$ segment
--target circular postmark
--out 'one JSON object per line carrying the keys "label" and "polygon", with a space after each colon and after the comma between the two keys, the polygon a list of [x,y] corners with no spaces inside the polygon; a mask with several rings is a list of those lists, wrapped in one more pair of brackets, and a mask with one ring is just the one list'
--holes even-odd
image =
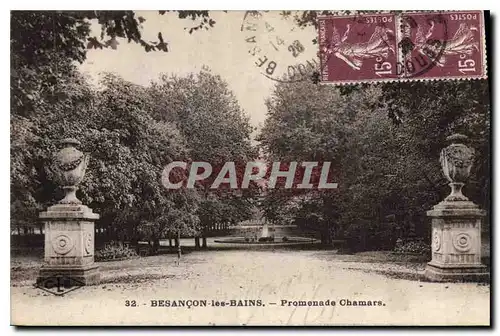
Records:
{"label": "circular postmark", "polygon": [[[294,82],[310,80],[316,83],[320,81],[346,84],[367,81],[382,81],[402,79],[435,78],[443,78],[465,76],[477,71],[478,62],[475,51],[480,49],[477,35],[480,29],[480,14],[473,12],[459,14],[447,11],[426,11],[414,12],[392,11],[355,11],[345,14],[349,11],[300,12],[287,21],[283,12],[269,11],[246,11],[241,26],[248,53],[260,73],[270,79],[282,82]],[[303,24],[304,20],[311,24]]]}
{"label": "circular postmark", "polygon": [[314,72],[319,70],[319,61],[317,55],[318,47],[315,43],[316,34],[314,27],[299,27],[290,13],[274,11],[246,11],[242,20],[241,29],[248,53],[252,58],[254,65],[262,75],[272,80],[283,82],[296,82],[310,80]]}
{"label": "circular postmark", "polygon": [[440,67],[444,66],[443,61],[449,42],[449,27],[444,13],[440,12],[422,12],[412,13],[402,12],[399,16],[400,25],[398,48],[399,55],[396,67],[398,76],[402,78],[415,78],[432,71],[436,67]]}

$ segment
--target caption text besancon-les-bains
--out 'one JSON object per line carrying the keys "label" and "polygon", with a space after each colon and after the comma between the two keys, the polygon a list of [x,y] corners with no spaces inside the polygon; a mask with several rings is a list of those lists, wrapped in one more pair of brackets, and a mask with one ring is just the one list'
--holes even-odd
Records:
{"label": "caption text besancon-les-bains", "polygon": [[278,302],[270,302],[266,303],[262,300],[258,299],[246,299],[240,300],[235,299],[229,300],[201,299],[197,299],[181,300],[183,299],[150,300],[150,307],[155,307],[178,308],[184,307],[188,308],[195,307],[259,307],[270,306],[293,307],[333,306],[347,306],[360,307],[381,306],[385,306],[384,302],[380,300],[352,300],[343,298],[339,300],[333,300],[329,299],[323,300],[289,300],[283,299]]}

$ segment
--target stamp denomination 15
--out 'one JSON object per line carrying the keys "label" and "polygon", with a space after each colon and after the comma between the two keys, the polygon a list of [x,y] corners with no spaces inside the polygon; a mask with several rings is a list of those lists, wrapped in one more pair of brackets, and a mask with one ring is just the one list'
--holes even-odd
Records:
{"label": "stamp denomination 15", "polygon": [[453,79],[469,79],[486,78],[486,61],[484,27],[484,13],[480,11],[435,12],[424,11],[418,12],[378,13],[353,16],[326,16],[318,18],[321,79],[322,83],[343,84],[366,82],[405,80]]}

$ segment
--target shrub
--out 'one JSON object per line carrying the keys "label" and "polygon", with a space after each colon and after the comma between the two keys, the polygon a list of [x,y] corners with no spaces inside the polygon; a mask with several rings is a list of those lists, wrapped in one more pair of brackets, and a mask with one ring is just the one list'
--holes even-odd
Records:
{"label": "shrub", "polygon": [[289,240],[287,236],[284,236],[282,239],[283,242],[287,242]]}
{"label": "shrub", "polygon": [[137,256],[136,251],[130,248],[125,247],[121,244],[114,242],[108,244],[102,249],[96,251],[95,256],[95,261],[111,261],[117,259],[129,259]]}
{"label": "shrub", "polygon": [[402,253],[411,253],[415,254],[426,255],[431,254],[431,249],[430,245],[426,243],[422,240],[413,240],[404,242],[403,240],[399,239],[398,239],[396,243],[396,247],[394,249],[395,252]]}
{"label": "shrub", "polygon": [[274,241],[274,237],[270,236],[271,237],[261,237],[257,240],[260,242],[272,242]]}

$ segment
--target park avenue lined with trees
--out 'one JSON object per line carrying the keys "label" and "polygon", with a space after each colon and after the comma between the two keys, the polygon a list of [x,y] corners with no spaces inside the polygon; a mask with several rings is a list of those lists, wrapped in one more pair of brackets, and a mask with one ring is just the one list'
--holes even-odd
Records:
{"label": "park avenue lined with trees", "polygon": [[[11,199],[10,301],[11,325],[215,326],[450,325],[489,325],[490,321],[489,250],[490,166],[490,96],[488,80],[399,81],[337,86],[322,83],[314,60],[317,17],[330,11],[265,12],[277,31],[282,22],[293,52],[300,42],[303,59],[295,58],[284,43],[281,48],[296,65],[313,64],[301,80],[289,81],[284,75],[286,56],[266,57],[266,66],[281,64],[272,78],[261,74],[264,55],[250,55],[241,22],[253,15],[250,25],[259,24],[261,12],[158,11],[11,11],[10,193]],[[274,169],[276,162],[292,168],[294,163],[328,163],[331,188],[320,187],[323,173],[309,172],[318,188],[276,188],[271,177],[251,181],[248,187],[210,189],[213,176],[179,188],[166,188],[165,169],[177,161],[191,168],[172,170],[167,181],[188,181],[197,162],[210,164],[215,172],[233,161],[238,182],[248,175],[247,162]],[[292,178],[304,184],[306,173],[302,170]],[[268,38],[268,20],[261,24]]]}
{"label": "park avenue lined with trees", "polygon": [[[116,48],[116,37],[143,45],[145,52],[171,52],[160,33],[156,42],[142,41],[140,26],[144,20],[131,12],[11,12],[11,230],[36,224],[38,213],[62,197],[47,167],[62,136],[78,139],[82,144],[82,150],[92,157],[78,198],[102,216],[95,227],[107,229],[109,241],[151,241],[153,252],[157,250],[160,240],[180,234],[204,240],[214,224],[234,224],[251,219],[259,191],[252,189],[231,193],[213,194],[204,189],[168,191],[160,183],[162,169],[171,161],[246,162],[262,157],[268,161],[331,161],[337,164],[339,188],[306,195],[290,195],[279,190],[270,191],[260,205],[267,219],[276,224],[291,223],[308,230],[315,230],[326,248],[336,240],[345,241],[348,249],[354,251],[370,249],[392,250],[398,239],[422,239],[429,244],[430,227],[424,212],[448,194],[448,186],[437,162],[445,137],[456,132],[468,135],[478,156],[465,191],[468,197],[483,208],[488,210],[490,197],[489,118],[489,91],[487,80],[395,83],[343,87],[323,86],[310,80],[291,83],[278,82],[267,101],[268,114],[263,127],[257,130],[250,124],[247,111],[243,111],[225,80],[208,68],[185,76],[163,74],[148,86],[141,86],[127,81],[112,73],[104,74],[96,87],[78,71],[77,63],[85,61],[87,48]],[[195,18],[203,30],[216,24],[205,11],[178,12],[179,20]],[[96,20],[102,27],[103,41],[91,37],[89,20]],[[309,19],[297,23],[306,25]]]}

